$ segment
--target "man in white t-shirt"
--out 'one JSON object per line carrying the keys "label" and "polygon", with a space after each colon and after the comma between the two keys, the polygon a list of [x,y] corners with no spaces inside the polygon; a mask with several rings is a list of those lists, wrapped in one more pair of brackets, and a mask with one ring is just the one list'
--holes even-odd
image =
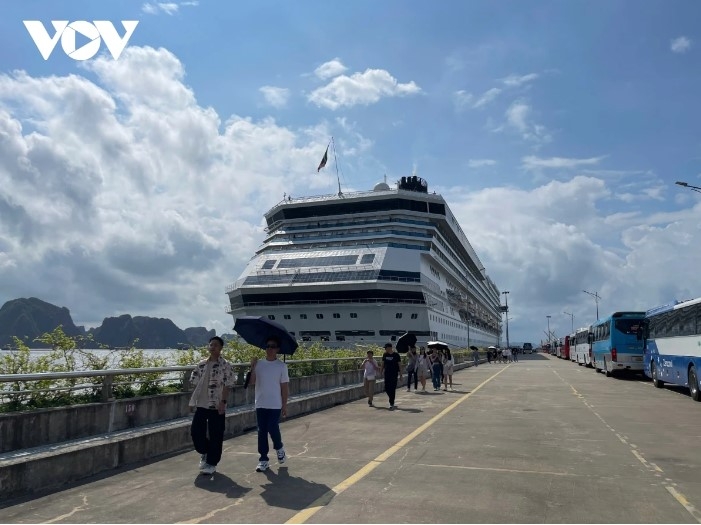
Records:
{"label": "man in white t-shirt", "polygon": [[286,417],[289,388],[289,377],[287,365],[276,358],[281,344],[276,337],[270,337],[267,342],[266,353],[266,359],[261,361],[256,358],[251,359],[251,374],[249,384],[255,385],[255,403],[258,432],[258,451],[260,456],[256,471],[263,472],[269,468],[269,461],[268,454],[269,450],[268,433],[273,441],[273,446],[277,453],[278,463],[283,464],[286,460],[286,455],[282,441],[279,425],[281,417]]}

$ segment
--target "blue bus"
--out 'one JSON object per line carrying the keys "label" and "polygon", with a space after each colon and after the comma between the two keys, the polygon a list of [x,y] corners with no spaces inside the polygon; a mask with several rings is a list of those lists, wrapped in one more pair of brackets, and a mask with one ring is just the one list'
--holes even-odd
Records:
{"label": "blue bus", "polygon": [[646,346],[644,356],[645,374],[652,379],[655,387],[660,388],[666,383],[689,387],[691,398],[701,402],[699,379],[701,368],[701,297],[687,302],[676,302],[649,310],[646,315],[648,321]]}
{"label": "blue bus", "polygon": [[615,312],[610,316],[595,322],[590,329],[592,345],[592,364],[598,373],[603,371],[607,377],[619,371],[627,371],[642,372],[644,364],[643,357],[644,352],[643,327],[645,323],[645,312]]}

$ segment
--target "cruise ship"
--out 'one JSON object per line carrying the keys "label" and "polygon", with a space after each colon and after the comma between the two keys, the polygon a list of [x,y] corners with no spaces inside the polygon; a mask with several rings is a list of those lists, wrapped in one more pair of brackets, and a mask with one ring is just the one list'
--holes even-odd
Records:
{"label": "cruise ship", "polygon": [[458,347],[498,345],[501,331],[500,294],[442,196],[428,191],[427,182],[415,175],[401,178],[393,189],[385,182],[378,183],[372,191],[299,198],[285,198],[265,214],[267,235],[238,280],[225,289],[230,303],[226,310],[235,318],[246,315],[265,316],[282,324],[300,341],[320,342],[329,347],[381,346],[407,332],[415,333],[420,345],[430,340],[439,340]]}

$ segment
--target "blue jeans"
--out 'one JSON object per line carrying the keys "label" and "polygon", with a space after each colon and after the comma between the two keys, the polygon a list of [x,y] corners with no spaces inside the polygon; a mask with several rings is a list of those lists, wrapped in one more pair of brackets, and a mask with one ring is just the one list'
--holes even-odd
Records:
{"label": "blue jeans", "polygon": [[281,409],[271,409],[257,408],[256,413],[258,432],[258,451],[260,455],[259,461],[268,461],[269,444],[268,439],[268,433],[273,441],[273,446],[276,451],[283,448],[279,423],[281,413]]}
{"label": "blue jeans", "polygon": [[440,388],[441,382],[441,378],[440,365],[434,365],[432,369],[432,379],[433,387],[437,389]]}

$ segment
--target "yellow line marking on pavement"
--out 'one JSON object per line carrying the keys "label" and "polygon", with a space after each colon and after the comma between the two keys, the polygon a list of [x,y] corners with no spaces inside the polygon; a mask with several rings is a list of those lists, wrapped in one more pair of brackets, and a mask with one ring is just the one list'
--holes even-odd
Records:
{"label": "yellow line marking on pavement", "polygon": [[583,476],[578,474],[563,472],[540,471],[516,469],[495,468],[487,467],[464,466],[452,465],[447,465],[427,464],[419,463],[414,466],[421,467],[442,468],[472,470],[509,473],[538,474],[553,476],[582,477],[592,477],[590,476]]}
{"label": "yellow line marking on pavement", "polygon": [[454,409],[512,365],[508,365],[480,384],[470,392],[462,396],[431,419],[416,429],[350,476],[318,498],[307,507],[290,518],[286,523],[295,524],[300,524],[304,523],[325,506],[336,496],[340,494],[366,476],[419,435]]}
{"label": "yellow line marking on pavement", "polygon": [[685,507],[688,512],[699,522],[701,523],[701,514],[692,504],[688,502],[684,495],[677,491],[674,487],[670,486],[664,486],[668,491],[681,505]]}
{"label": "yellow line marking on pavement", "polygon": [[[631,452],[649,472],[657,471],[656,477],[658,477],[664,472],[658,465],[649,463],[638,450],[636,445],[630,443],[606,422],[576,389],[554,370],[552,371],[567,385],[571,388],[573,392],[583,403],[605,426],[613,431],[618,439],[627,446]],[[696,520],[701,524],[701,514],[686,498],[682,493],[675,489],[672,485],[675,485],[670,478],[665,478],[662,484],[667,490],[691,515]]]}

